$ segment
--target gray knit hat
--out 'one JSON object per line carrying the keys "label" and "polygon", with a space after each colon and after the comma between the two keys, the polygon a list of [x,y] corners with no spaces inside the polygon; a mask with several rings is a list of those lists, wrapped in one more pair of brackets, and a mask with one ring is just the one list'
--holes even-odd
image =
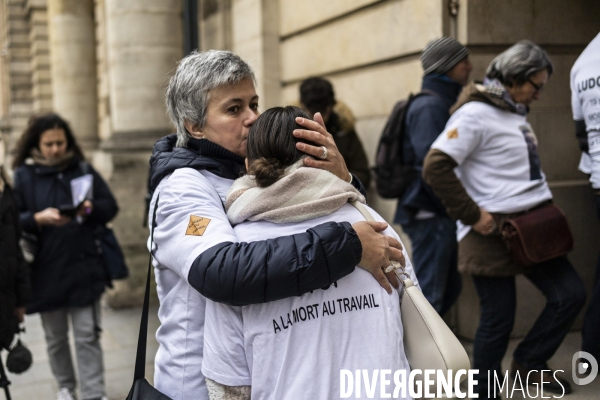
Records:
{"label": "gray knit hat", "polygon": [[457,63],[470,54],[466,47],[465,47],[456,40],[449,37],[442,37],[428,42],[421,54],[421,61],[425,75],[432,73],[444,74],[454,67]]}

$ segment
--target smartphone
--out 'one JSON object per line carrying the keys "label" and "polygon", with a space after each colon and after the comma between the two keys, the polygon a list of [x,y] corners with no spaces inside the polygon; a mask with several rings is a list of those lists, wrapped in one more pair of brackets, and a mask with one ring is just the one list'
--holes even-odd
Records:
{"label": "smartphone", "polygon": [[60,215],[66,216],[69,217],[75,217],[78,207],[73,205],[62,205],[58,207],[58,208]]}

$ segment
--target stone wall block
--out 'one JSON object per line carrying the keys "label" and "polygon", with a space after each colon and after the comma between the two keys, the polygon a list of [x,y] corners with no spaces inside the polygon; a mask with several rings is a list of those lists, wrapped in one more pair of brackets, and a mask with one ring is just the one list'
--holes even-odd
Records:
{"label": "stone wall block", "polygon": [[107,2],[110,8],[110,14],[114,15],[121,14],[167,14],[178,13],[181,9],[181,5],[179,0],[138,0],[116,1],[112,1],[108,0]]}
{"label": "stone wall block", "polygon": [[25,60],[27,61],[12,61],[10,62],[9,67],[11,74],[19,75],[20,74],[27,74],[29,77],[31,73],[31,66],[29,60]]}
{"label": "stone wall block", "polygon": [[256,0],[235,0],[232,4],[232,22],[233,42],[235,47],[243,47],[242,43],[260,38],[262,31],[261,21],[262,19],[260,1]]}
{"label": "stone wall block", "polygon": [[129,131],[151,129],[148,127],[154,127],[154,129],[163,129],[165,135],[171,132],[172,128],[164,110],[164,91],[161,87],[143,86],[137,86],[121,92],[118,99],[114,99],[111,108],[111,114],[114,122],[125,131]]}
{"label": "stone wall block", "polygon": [[[301,79],[314,75],[321,75],[330,72],[373,63],[415,53],[419,53],[428,41],[442,34],[441,26],[442,2],[402,1],[400,2],[385,2],[378,6],[314,29],[283,41],[281,47],[281,71],[283,82]],[[377,26],[377,29],[366,28]]]}
{"label": "stone wall block", "polygon": [[23,19],[26,17],[26,12],[24,8],[22,2],[23,4],[22,0],[17,0],[14,2],[10,2],[7,6],[7,15],[11,16],[10,17],[10,20],[14,20]]}
{"label": "stone wall block", "polygon": [[[499,1],[493,0],[468,0],[468,42],[480,44],[499,44],[504,43],[511,44],[519,40],[526,39],[542,44],[546,43],[557,44],[575,44],[588,43],[598,32],[598,2],[594,0],[567,1],[559,0],[532,0],[528,1],[510,0]],[[510,21],[510,23],[503,23],[498,21]]]}
{"label": "stone wall block", "polygon": [[39,97],[33,100],[33,108],[34,112],[38,113],[42,113],[49,112],[53,110],[52,99],[51,95],[48,97]]}
{"label": "stone wall block", "polygon": [[[379,116],[386,116],[390,113],[393,106],[400,99],[408,97],[409,93],[416,92],[420,89],[422,73],[420,62],[416,56],[411,59],[393,63],[380,65],[340,74],[324,76],[331,81],[334,87],[336,98],[346,103],[358,119]],[[282,99],[287,105],[299,100],[299,82],[292,85],[286,85],[282,92]]]}
{"label": "stone wall block", "polygon": [[26,33],[29,29],[29,24],[27,20],[23,19],[12,19],[7,21],[8,29],[8,34]]}
{"label": "stone wall block", "polygon": [[50,65],[50,56],[48,55],[36,55],[36,56],[32,58],[31,65],[32,70],[43,69],[49,69]]}
{"label": "stone wall block", "polygon": [[33,86],[32,93],[33,97],[36,98],[44,97],[51,98],[52,92],[52,88],[50,82],[42,84],[37,84]]}
{"label": "stone wall block", "polygon": [[43,9],[34,9],[30,12],[29,17],[30,24],[34,25],[37,24],[47,24],[48,20],[47,10],[45,8]]}
{"label": "stone wall block", "polygon": [[49,82],[51,81],[51,77],[50,70],[48,69],[37,69],[32,72],[31,78],[33,82]]}
{"label": "stone wall block", "polygon": [[31,90],[31,85],[26,85],[28,86],[23,85],[22,87],[13,87],[12,92],[12,98],[13,102],[11,106],[11,110],[16,111],[14,110],[21,109],[30,109],[31,104],[29,104],[32,99]]}
{"label": "stone wall block", "polygon": [[26,33],[15,33],[10,36],[11,47],[28,47],[29,45],[29,35]]}
{"label": "stone wall block", "polygon": [[27,73],[25,74],[20,74],[11,76],[10,84],[11,88],[18,88],[29,87],[31,84],[31,74]]}
{"label": "stone wall block", "polygon": [[30,49],[30,53],[32,56],[39,55],[49,55],[50,52],[49,43],[47,40],[37,40],[32,42]]}
{"label": "stone wall block", "polygon": [[10,52],[10,56],[11,60],[25,60],[29,58],[30,56],[30,52],[28,48],[26,47],[21,47],[19,48],[11,49]]}
{"label": "stone wall block", "polygon": [[288,35],[326,21],[354,10],[367,5],[380,2],[377,0],[355,0],[333,1],[309,0],[298,1],[296,0],[279,0],[279,31],[282,36]]}
{"label": "stone wall block", "polygon": [[29,31],[29,38],[31,41],[36,40],[47,40],[48,38],[48,28],[46,24],[38,24],[32,26]]}
{"label": "stone wall block", "polygon": [[110,35],[109,46],[115,46],[132,48],[148,46],[165,47],[169,47],[175,42],[181,39],[182,33],[174,27],[172,21],[165,16],[172,15],[172,13],[165,14],[154,14],[144,15],[144,24],[138,23],[139,16],[133,14],[113,15],[114,19],[110,21]]}
{"label": "stone wall block", "polygon": [[29,115],[32,111],[32,105],[24,102],[19,103],[15,102],[10,106],[10,112],[15,114],[22,115]]}
{"label": "stone wall block", "polygon": [[575,126],[572,118],[572,114],[569,108],[554,109],[543,112],[538,112],[532,111],[528,118],[538,139],[538,147],[542,168],[549,182],[568,180],[586,180],[585,176],[577,169],[581,155],[575,135]]}

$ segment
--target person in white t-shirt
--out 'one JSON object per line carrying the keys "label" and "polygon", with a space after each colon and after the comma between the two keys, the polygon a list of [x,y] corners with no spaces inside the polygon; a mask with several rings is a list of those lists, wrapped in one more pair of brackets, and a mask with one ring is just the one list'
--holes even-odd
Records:
{"label": "person in white t-shirt", "polygon": [[[588,45],[576,61],[571,70],[572,111],[576,126],[576,133],[582,152],[582,160],[580,169],[584,172],[590,174],[590,182],[595,194],[596,209],[600,220],[600,32]],[[592,297],[585,315],[582,331],[582,350],[591,354],[600,361],[600,256],[596,268]]]}
{"label": "person in white t-shirt", "polygon": [[502,380],[501,365],[514,323],[516,306],[515,276],[521,273],[543,293],[547,301],[546,306],[531,329],[513,353],[511,375],[528,376],[528,384],[543,384],[545,392],[567,393],[571,391],[568,381],[549,372],[527,375],[532,370],[549,370],[547,362],[559,347],[585,301],[585,291],[582,281],[567,258],[563,256],[526,268],[514,261],[507,251],[496,222],[528,211],[551,201],[552,196],[540,164],[535,134],[526,117],[530,104],[539,98],[554,69],[545,51],[531,42],[521,41],[496,57],[489,66],[483,84],[470,84],[464,89],[444,130],[433,144],[424,164],[424,178],[442,201],[451,217],[458,221],[459,271],[472,275],[480,301],[481,316],[475,339],[473,353],[473,368],[479,370],[477,391],[481,400],[495,395],[487,389],[493,387],[493,372]]}
{"label": "person in white t-shirt", "polygon": [[[410,371],[403,345],[403,333],[398,292],[389,294],[373,280],[364,279],[365,271],[356,269],[353,273],[327,286],[300,296],[261,304],[238,307],[207,301],[206,312],[204,355],[202,373],[207,379],[210,399],[248,399],[251,391],[253,399],[333,399],[341,396],[341,370],[367,370],[371,377],[374,370]],[[296,149],[297,139],[292,136],[297,117],[308,118],[298,107],[277,107],[265,111],[251,128],[248,139],[248,175],[236,180],[227,195],[225,206],[238,241],[250,242],[303,232],[313,226],[330,221],[360,221],[365,219],[349,201],[366,201],[354,187],[328,172],[303,166],[303,154]],[[385,391],[391,395],[394,389],[390,374],[390,384],[385,388],[380,379],[372,389],[378,396]],[[412,266],[405,253],[407,274],[416,282]],[[389,227],[384,233],[400,239]],[[384,221],[377,213],[370,209],[376,220]],[[302,249],[298,249],[298,256],[303,257]],[[289,267],[280,265],[282,271]]]}

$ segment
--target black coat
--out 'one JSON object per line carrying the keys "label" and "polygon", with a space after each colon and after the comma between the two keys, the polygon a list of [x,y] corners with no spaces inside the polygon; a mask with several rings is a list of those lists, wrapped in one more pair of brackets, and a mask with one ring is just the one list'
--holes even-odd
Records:
{"label": "black coat", "polygon": [[11,188],[6,184],[4,190],[0,192],[0,348],[8,348],[18,328],[18,321],[14,312],[16,307],[26,306],[31,296],[31,289],[29,279],[29,269],[24,259],[19,246],[20,231],[18,210],[14,200]]}
{"label": "black coat", "polygon": [[34,214],[50,207],[72,204],[70,181],[85,174],[77,159],[73,159],[67,168],[61,171],[55,168],[38,165],[23,165],[15,170],[15,196],[20,213],[20,220],[24,231],[34,234],[38,237],[38,251],[33,265],[31,278],[33,294],[32,302],[27,309],[28,313],[43,312],[69,306],[80,307],[92,304],[102,293],[109,280],[100,255],[97,233],[101,226],[110,221],[116,214],[118,210],[116,202],[107,185],[97,172],[89,164],[87,169],[93,176],[93,211],[82,224],[78,223],[75,218],[62,227],[48,226],[38,227],[34,219]]}

